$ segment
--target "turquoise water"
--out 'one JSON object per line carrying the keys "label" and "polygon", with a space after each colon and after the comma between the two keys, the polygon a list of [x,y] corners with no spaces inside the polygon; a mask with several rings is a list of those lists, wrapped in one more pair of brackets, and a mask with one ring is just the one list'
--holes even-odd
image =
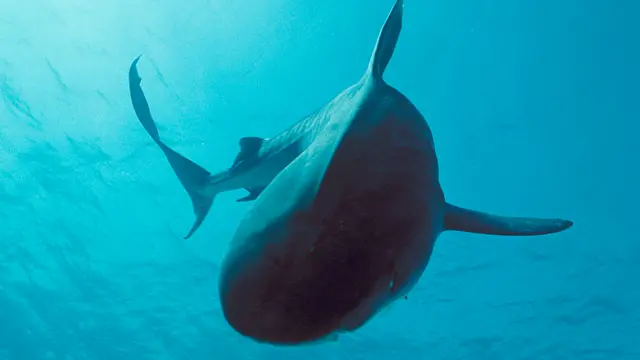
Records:
{"label": "turquoise water", "polygon": [[224,0],[105,2],[28,0],[0,3],[0,360],[63,359],[478,359],[640,359],[640,241],[635,231],[640,182],[638,132],[640,88],[639,4],[629,1],[428,1],[406,0],[404,24],[398,47],[384,78],[408,96],[426,117],[434,133],[445,194],[455,204],[512,215],[564,217],[576,221],[572,230],[544,237],[506,238],[448,232],[440,237],[429,267],[407,301],[398,302],[357,332],[327,343],[285,349],[258,344],[235,333],[222,318],[217,291],[218,269],[237,224],[251,204],[234,202],[244,191],[220,194],[203,226],[191,240],[182,240],[193,219],[190,201],[163,157],[136,120],[129,97],[127,75],[130,62],[142,52],[139,70],[152,109],[166,143],[213,172],[228,167],[236,154],[240,136],[274,136],[360,78],[392,0],[326,0],[321,2],[284,0]]}

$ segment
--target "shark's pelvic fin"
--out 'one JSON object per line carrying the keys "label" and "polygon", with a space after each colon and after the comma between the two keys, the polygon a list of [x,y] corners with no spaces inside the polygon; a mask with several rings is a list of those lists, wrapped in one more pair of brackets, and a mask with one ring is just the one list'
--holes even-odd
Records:
{"label": "shark's pelvic fin", "polygon": [[156,124],[151,115],[148,103],[140,85],[141,79],[137,71],[137,63],[141,55],[132,62],[129,72],[129,80],[130,94],[133,106],[138,119],[150,136],[163,152],[175,173],[190,197],[192,202],[194,211],[196,218],[192,227],[185,237],[187,240],[199,228],[210,209],[214,198],[201,195],[197,190],[205,186],[210,176],[209,172],[197,164],[177,152],[162,142],[160,138]]}
{"label": "shark's pelvic fin", "polygon": [[379,34],[378,39],[371,58],[367,72],[375,79],[382,79],[382,76],[392,56],[396,46],[402,26],[403,8],[404,4],[403,0],[397,0],[394,6],[388,16],[384,25]]}
{"label": "shark's pelvic fin", "polygon": [[444,224],[444,229],[449,230],[473,233],[494,235],[517,236],[525,236],[542,235],[560,232],[570,228],[573,224],[572,221],[560,219],[526,218],[522,217],[512,217],[500,216],[472,210],[461,208],[450,204],[446,204]]}
{"label": "shark's pelvic fin", "polygon": [[249,193],[248,195],[242,198],[237,199],[236,201],[239,202],[246,202],[255,200],[266,187],[258,187],[254,188],[246,188],[246,189]]}

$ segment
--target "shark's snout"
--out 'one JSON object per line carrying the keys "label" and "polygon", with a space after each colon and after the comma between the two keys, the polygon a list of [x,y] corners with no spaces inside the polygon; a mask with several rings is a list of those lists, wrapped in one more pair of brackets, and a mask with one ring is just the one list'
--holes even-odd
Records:
{"label": "shark's snout", "polygon": [[[345,320],[380,290],[376,288],[382,278],[386,278],[388,274],[388,257],[372,249],[359,246],[365,239],[354,239],[354,247],[346,247],[335,241],[327,239],[319,238],[313,250],[294,258],[279,256],[285,252],[264,250],[253,252],[246,248],[241,255],[227,259],[227,266],[222,274],[220,291],[222,310],[227,321],[237,332],[261,342],[280,344],[296,344],[321,340],[342,329]],[[301,242],[306,239],[290,239],[291,242]]]}

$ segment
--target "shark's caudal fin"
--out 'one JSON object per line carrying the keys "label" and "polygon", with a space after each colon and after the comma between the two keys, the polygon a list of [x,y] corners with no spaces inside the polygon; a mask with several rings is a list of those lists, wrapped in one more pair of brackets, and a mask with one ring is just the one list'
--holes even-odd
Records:
{"label": "shark's caudal fin", "polygon": [[403,8],[403,0],[397,0],[394,6],[388,16],[385,23],[382,28],[378,37],[377,42],[370,60],[367,72],[372,77],[376,79],[382,79],[382,76],[392,56],[396,46],[402,26]]}
{"label": "shark's caudal fin", "polygon": [[573,222],[561,219],[552,219],[511,217],[499,216],[458,207],[450,204],[446,204],[445,218],[444,223],[444,229],[449,230],[492,235],[523,236],[544,235],[564,231],[572,226]]}
{"label": "shark's caudal fin", "polygon": [[141,56],[140,54],[131,64],[129,72],[129,84],[131,100],[138,119],[154,141],[163,152],[181,183],[189,195],[191,199],[196,217],[194,224],[188,233],[185,237],[187,240],[199,228],[210,209],[214,198],[201,195],[197,190],[205,185],[210,176],[209,172],[197,164],[185,157],[175,151],[161,141],[157,127],[151,115],[148,103],[140,85],[141,79],[137,71],[137,64]]}

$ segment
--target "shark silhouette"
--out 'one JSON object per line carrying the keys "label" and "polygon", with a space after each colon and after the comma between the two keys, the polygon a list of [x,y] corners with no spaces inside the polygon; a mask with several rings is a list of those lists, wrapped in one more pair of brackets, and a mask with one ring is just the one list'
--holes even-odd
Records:
{"label": "shark silhouette", "polygon": [[481,234],[529,236],[556,233],[569,228],[574,224],[569,220],[498,216],[448,204],[440,186],[436,153],[430,128],[418,109],[402,94],[383,80],[383,74],[393,54],[402,27],[403,1],[397,0],[380,33],[367,69],[358,82],[344,90],[323,107],[272,139],[242,138],[240,152],[230,170],[213,175],[167,146],[161,141],[140,86],[135,59],[130,71],[131,98],[139,120],[164,153],[192,200],[197,220],[187,236],[192,235],[206,215],[216,193],[245,187],[250,192],[246,199],[255,201],[239,225],[223,263],[219,285],[222,308],[226,320],[236,331],[257,341],[275,344],[298,344],[331,339],[338,333],[357,330],[383,308],[410,291],[422,275],[429,261],[436,240],[443,231],[461,231]]}

